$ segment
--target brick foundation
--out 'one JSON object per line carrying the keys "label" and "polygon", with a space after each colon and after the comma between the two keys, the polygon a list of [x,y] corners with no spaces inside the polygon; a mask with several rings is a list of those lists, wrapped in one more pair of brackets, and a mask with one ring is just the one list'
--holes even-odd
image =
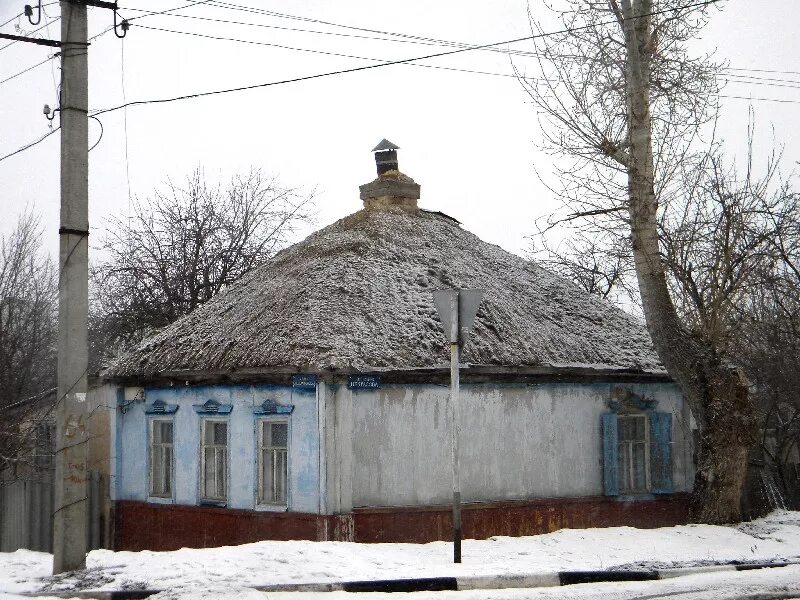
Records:
{"label": "brick foundation", "polygon": [[[419,543],[451,539],[451,509],[447,506],[357,508],[349,515],[320,515],[304,513],[267,512],[125,501],[118,501],[115,508],[115,550],[172,550],[184,547],[209,547],[240,544],[263,540],[334,540],[364,542],[406,542]],[[645,528],[668,526],[687,522],[688,500],[687,495],[674,495],[668,498],[627,502],[603,497],[596,497],[468,504],[463,507],[463,535],[465,539],[483,539],[496,535],[520,536],[545,533],[564,528],[579,528],[627,525]]]}
{"label": "brick foundation", "polygon": [[[653,500],[621,501],[604,497],[595,497],[467,504],[462,507],[462,530],[464,539],[485,539],[495,535],[517,536],[543,534],[565,528],[609,527],[626,525],[643,528],[652,528],[686,523],[688,516],[688,497],[682,494]],[[356,508],[353,512],[355,542],[404,542],[419,543],[452,539],[452,514],[450,506],[429,507]]]}

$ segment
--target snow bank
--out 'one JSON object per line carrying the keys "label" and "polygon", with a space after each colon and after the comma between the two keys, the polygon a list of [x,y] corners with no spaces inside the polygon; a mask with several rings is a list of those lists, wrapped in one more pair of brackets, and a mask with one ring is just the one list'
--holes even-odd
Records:
{"label": "snow bank", "polygon": [[0,556],[0,591],[64,591],[80,589],[179,589],[185,587],[218,590],[268,584],[443,576],[528,574],[552,571],[649,567],[661,568],[718,563],[800,560],[800,512],[782,511],[753,522],[730,527],[694,525],[645,530],[626,527],[598,529],[562,530],[551,534],[518,538],[498,537],[487,540],[466,540],[463,545],[463,564],[453,565],[450,543],[436,542],[422,545],[406,544],[360,544],[340,542],[261,542],[239,546],[208,549],[183,549],[171,552],[116,552],[100,550],[89,553],[86,571],[55,578],[47,578],[51,564],[49,555],[24,551]]}

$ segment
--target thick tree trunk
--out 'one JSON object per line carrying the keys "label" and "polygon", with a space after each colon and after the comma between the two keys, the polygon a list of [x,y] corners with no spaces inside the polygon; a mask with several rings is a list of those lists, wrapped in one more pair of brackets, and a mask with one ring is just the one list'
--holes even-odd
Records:
{"label": "thick tree trunk", "polygon": [[746,381],[739,371],[724,368],[715,359],[714,349],[687,331],[680,319],[670,296],[659,246],[657,219],[658,202],[655,194],[650,105],[650,61],[653,51],[650,19],[647,15],[653,12],[651,0],[640,0],[634,10],[630,0],[621,0],[627,57],[626,76],[628,107],[628,196],[632,246],[636,272],[647,326],[658,354],[671,376],[676,380],[689,404],[701,431],[701,442],[696,450],[698,462],[690,516],[696,522],[723,523],[739,520],[741,516],[740,501],[747,464],[747,454],[751,441],[753,413],[748,394]]}

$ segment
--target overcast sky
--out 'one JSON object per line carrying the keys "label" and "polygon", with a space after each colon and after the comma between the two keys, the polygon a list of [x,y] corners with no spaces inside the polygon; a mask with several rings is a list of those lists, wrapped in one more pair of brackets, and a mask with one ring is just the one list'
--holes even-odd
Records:
{"label": "overcast sky", "polygon": [[[421,206],[450,214],[483,239],[521,254],[537,219],[556,208],[550,193],[538,181],[534,167],[547,177],[551,159],[536,150],[540,136],[535,113],[513,72],[511,57],[500,52],[472,51],[422,62],[426,65],[487,72],[491,75],[400,65],[173,103],[138,106],[101,115],[103,138],[90,155],[90,222],[95,246],[108,215],[126,214],[130,195],[145,197],[169,178],[179,182],[200,165],[210,180],[224,179],[255,166],[278,176],[282,184],[317,190],[318,228],[361,208],[357,186],[375,178],[371,148],[384,137],[399,145],[400,169],[422,185]],[[478,44],[529,36],[528,10],[556,28],[541,0],[472,0],[406,0],[390,3],[361,0],[321,1],[232,0],[225,8],[209,0],[172,13],[137,19],[123,41],[108,32],[94,40],[89,49],[90,110],[110,107],[134,100],[154,99],[281,80],[375,63],[354,56],[385,60],[403,59],[448,49],[414,42],[409,37],[385,36],[298,19],[290,16],[400,34]],[[800,69],[798,0],[729,0],[713,18],[697,48],[715,48],[737,76],[761,77],[728,84],[725,95],[789,100],[785,103],[754,100],[762,154],[768,149],[773,127],[778,141],[786,144],[786,164],[792,167],[800,156]],[[56,253],[59,203],[59,133],[30,149],[0,163],[0,232],[6,233],[24,207],[33,205],[43,216],[48,250]],[[47,133],[49,124],[41,112],[45,103],[55,106],[59,61],[53,59],[0,85],[0,157]],[[0,49],[0,81],[52,56],[52,48],[19,43]],[[725,100],[720,131],[732,153],[742,153],[749,101],[731,98]],[[197,0],[120,0],[120,13],[127,18],[191,4]],[[89,22],[90,37],[110,27],[113,17],[107,9],[91,8]],[[36,35],[60,38],[59,6],[52,2],[43,21],[55,21]],[[0,0],[0,24],[22,11],[24,0]],[[23,16],[0,27],[7,34],[35,30]],[[100,126],[90,122],[90,145],[98,141]],[[251,41],[245,43],[187,35],[178,32]],[[528,41],[510,47],[532,49]],[[266,15],[263,11],[276,11],[288,16]]]}

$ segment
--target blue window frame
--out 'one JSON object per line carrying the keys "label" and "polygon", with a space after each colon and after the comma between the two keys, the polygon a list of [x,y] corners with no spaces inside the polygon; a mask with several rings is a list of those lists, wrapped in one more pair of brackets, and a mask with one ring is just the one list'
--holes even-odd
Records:
{"label": "blue window frame", "polygon": [[672,414],[649,410],[643,411],[621,413],[614,411],[603,414],[601,418],[604,494],[608,496],[654,494],[668,494],[673,492],[671,443]]}

